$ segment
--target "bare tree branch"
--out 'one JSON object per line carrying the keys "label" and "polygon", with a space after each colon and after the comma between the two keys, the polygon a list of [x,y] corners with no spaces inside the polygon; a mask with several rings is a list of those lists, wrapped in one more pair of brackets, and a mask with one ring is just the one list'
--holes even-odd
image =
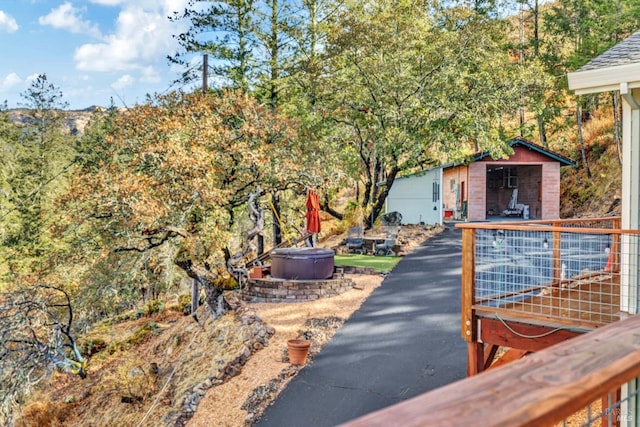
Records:
{"label": "bare tree branch", "polygon": [[31,288],[0,294],[0,412],[0,421],[5,421],[9,418],[16,403],[36,384],[56,369],[85,378],[87,374],[87,362],[79,350],[72,332],[73,312],[70,296],[63,288],[46,285],[38,285]]}
{"label": "bare tree branch", "polygon": [[[143,238],[146,240],[147,244],[141,247],[124,247],[116,248],[113,252],[135,252],[142,253],[162,245],[171,239],[171,238],[179,236],[185,238],[189,236],[186,232],[175,227],[171,226],[163,226],[165,227],[154,229],[148,229],[143,231],[142,234],[149,237]],[[164,234],[160,237],[156,236],[159,234]]]}

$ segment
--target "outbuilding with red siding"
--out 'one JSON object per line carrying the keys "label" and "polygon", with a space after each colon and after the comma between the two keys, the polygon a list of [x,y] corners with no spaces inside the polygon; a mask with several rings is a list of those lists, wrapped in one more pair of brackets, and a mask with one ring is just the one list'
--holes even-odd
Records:
{"label": "outbuilding with red siding", "polygon": [[[422,222],[440,222],[450,220],[484,221],[495,218],[518,217],[525,219],[541,219],[545,220],[559,218],[560,208],[560,168],[564,166],[573,166],[574,162],[568,158],[523,138],[515,138],[508,142],[514,153],[505,159],[493,159],[488,152],[479,153],[467,164],[450,164],[422,173],[402,178],[400,184],[396,180],[388,195],[387,211],[397,211],[403,214],[404,223],[415,223],[419,217]],[[430,218],[434,212],[438,214],[437,220]],[[440,181],[436,185],[434,180]]]}

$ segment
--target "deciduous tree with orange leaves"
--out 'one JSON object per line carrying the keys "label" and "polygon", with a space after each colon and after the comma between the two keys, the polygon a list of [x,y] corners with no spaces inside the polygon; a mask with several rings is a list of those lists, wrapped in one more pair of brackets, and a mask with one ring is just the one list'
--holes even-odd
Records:
{"label": "deciduous tree with orange leaves", "polygon": [[299,181],[304,167],[303,152],[294,125],[275,110],[260,105],[251,96],[235,91],[222,91],[218,93],[199,94],[170,93],[118,115],[106,135],[96,146],[71,184],[72,189],[62,201],[62,208],[67,212],[68,230],[101,236],[92,240],[104,256],[136,253],[145,254],[168,245],[175,245],[173,261],[190,277],[203,286],[209,306],[218,315],[226,309],[218,279],[228,256],[236,208],[245,204],[258,185],[264,193],[286,188]]}

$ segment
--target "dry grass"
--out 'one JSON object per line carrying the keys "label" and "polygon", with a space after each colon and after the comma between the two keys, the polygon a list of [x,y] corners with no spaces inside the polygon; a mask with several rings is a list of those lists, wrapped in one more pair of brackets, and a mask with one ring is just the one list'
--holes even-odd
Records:
{"label": "dry grass", "polygon": [[613,115],[610,107],[603,107],[594,113],[590,119],[584,125],[585,151],[592,177],[587,176],[580,152],[580,146],[575,129],[563,136],[568,143],[562,152],[571,151],[570,157],[578,161],[578,169],[563,168],[562,177],[561,217],[595,217],[609,214],[614,201],[621,197],[621,166],[619,160],[618,148],[613,138]]}
{"label": "dry grass", "polygon": [[58,405],[52,403],[46,396],[43,400],[35,402],[24,409],[22,419],[15,425],[18,427],[39,426],[62,427],[66,425],[66,421],[67,415],[64,410]]}
{"label": "dry grass", "polygon": [[[202,310],[200,325],[180,313],[166,312],[155,317],[119,323],[109,335],[104,327],[100,335],[114,349],[104,351],[91,359],[89,377],[84,380],[57,373],[44,397],[34,399],[24,407],[21,422],[23,426],[56,426],[56,419],[64,418],[64,426],[109,426],[166,425],[172,414],[180,414],[185,393],[194,386],[215,375],[224,363],[237,357],[244,347],[247,337],[235,315],[230,313],[214,321],[206,318],[206,310]],[[156,331],[146,335],[141,343],[129,346],[123,345],[139,329],[140,323],[153,322],[157,327]],[[39,402],[46,398],[51,402],[44,405]],[[170,385],[160,393],[165,384]],[[46,424],[41,419],[51,419]]]}

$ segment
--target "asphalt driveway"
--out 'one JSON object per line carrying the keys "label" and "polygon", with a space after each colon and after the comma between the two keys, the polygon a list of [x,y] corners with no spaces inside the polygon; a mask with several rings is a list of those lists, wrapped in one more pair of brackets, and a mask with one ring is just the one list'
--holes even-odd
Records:
{"label": "asphalt driveway", "polygon": [[443,233],[428,240],[411,254],[404,257],[382,284],[324,347],[314,360],[299,373],[266,411],[256,426],[293,427],[310,427],[333,426],[461,379],[466,376],[466,346],[460,335],[461,231],[449,226]]}

